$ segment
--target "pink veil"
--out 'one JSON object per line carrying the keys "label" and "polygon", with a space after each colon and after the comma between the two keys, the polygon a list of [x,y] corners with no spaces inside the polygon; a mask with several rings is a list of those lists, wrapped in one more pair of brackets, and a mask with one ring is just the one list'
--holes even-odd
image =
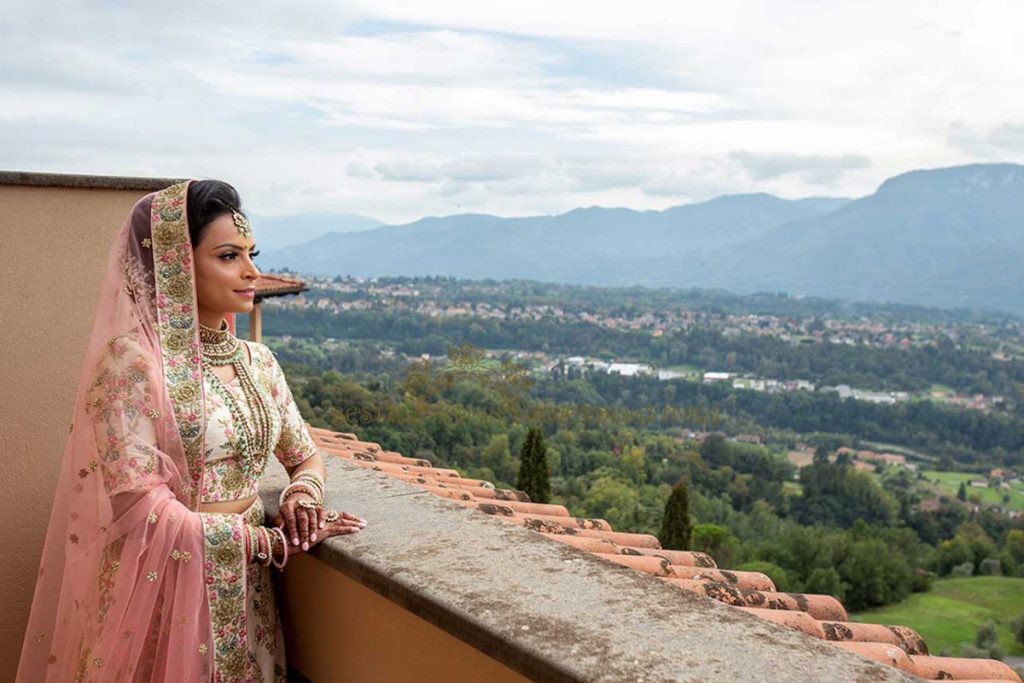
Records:
{"label": "pink veil", "polygon": [[[227,671],[245,672],[244,621],[244,565],[240,516],[197,513],[204,452],[205,416],[193,262],[187,222],[187,181],[138,200],[113,243],[80,378],[16,681],[236,681]],[[225,581],[224,566],[242,567]]]}

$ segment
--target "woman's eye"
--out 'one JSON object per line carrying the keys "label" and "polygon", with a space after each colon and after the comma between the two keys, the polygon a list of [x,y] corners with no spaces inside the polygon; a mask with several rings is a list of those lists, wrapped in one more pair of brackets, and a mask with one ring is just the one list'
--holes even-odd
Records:
{"label": "woman's eye", "polygon": [[235,258],[236,254],[234,252],[230,252],[222,255],[221,256],[222,259],[226,259],[230,260]]}

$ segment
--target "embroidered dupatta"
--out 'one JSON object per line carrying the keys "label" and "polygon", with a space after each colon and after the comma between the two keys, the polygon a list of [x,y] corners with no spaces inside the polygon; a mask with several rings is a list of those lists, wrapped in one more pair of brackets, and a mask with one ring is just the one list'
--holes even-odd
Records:
{"label": "embroidered dupatta", "polygon": [[61,681],[121,681],[228,682],[248,680],[245,623],[245,568],[242,515],[198,512],[202,482],[206,417],[193,259],[187,224],[187,181],[139,199],[114,240],[80,379],[16,680],[20,682]]}

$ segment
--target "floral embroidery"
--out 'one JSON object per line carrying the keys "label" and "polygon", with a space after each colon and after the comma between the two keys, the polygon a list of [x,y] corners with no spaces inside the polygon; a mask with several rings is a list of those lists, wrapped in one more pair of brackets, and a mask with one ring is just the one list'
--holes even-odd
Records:
{"label": "floral embroidery", "polygon": [[145,410],[153,403],[148,380],[149,363],[139,341],[138,334],[133,332],[115,339],[98,363],[93,383],[88,391],[87,410],[92,421],[100,461],[91,461],[76,474],[83,480],[92,472],[101,470],[105,487],[110,495],[127,490],[136,490],[162,482],[157,473],[157,457],[154,448],[148,444],[157,442],[154,425],[144,417]]}
{"label": "floral embroidery", "polygon": [[192,304],[194,293],[194,278],[192,268],[192,251],[188,240],[185,207],[187,182],[182,182],[155,194],[151,208],[151,230],[156,286],[156,303],[164,372],[173,402],[175,416],[185,454],[186,466],[192,477],[191,483],[185,483],[181,496],[182,501],[190,510],[196,507],[201,480],[203,394],[198,329]]}
{"label": "floral embroidery", "polygon": [[112,592],[115,582],[115,575],[120,566],[120,559],[126,537],[122,537],[104,546],[100,561],[97,582],[98,605],[97,610],[97,622],[102,624],[113,601]]}
{"label": "floral embroidery", "polygon": [[201,513],[205,535],[205,566],[207,593],[214,643],[215,683],[226,683],[246,680],[248,675],[247,632],[245,615],[246,601],[245,575],[246,565],[243,549],[243,532],[241,518],[237,515],[214,513]]}
{"label": "floral embroidery", "polygon": [[[247,622],[249,653],[253,668],[252,672],[254,680],[271,681],[287,681],[284,666],[283,634],[278,620],[270,568],[255,562],[249,564],[247,570]],[[245,523],[253,525],[263,525],[265,513],[261,500],[258,498],[243,515]]]}
{"label": "floral embroidery", "polygon": [[280,365],[269,348],[261,344],[251,344],[257,349],[260,360],[267,370],[266,376],[270,386],[270,391],[277,405],[282,425],[281,433],[275,447],[275,455],[280,462],[287,467],[297,466],[318,452],[317,448],[299,411]]}
{"label": "floral embroidery", "polygon": [[158,572],[154,571],[149,571],[146,576],[146,580],[149,582],[155,582],[158,577]]}
{"label": "floral embroidery", "polygon": [[155,512],[151,512],[147,517],[147,521],[151,524],[156,523],[158,519],[158,517],[156,513]]}
{"label": "floral embroidery", "polygon": [[[249,408],[237,380],[225,383],[204,378],[207,423],[205,440],[206,448],[201,495],[200,500],[205,503],[238,500],[254,495],[258,490],[258,482],[256,478],[246,476],[241,465],[243,458],[250,458],[250,467],[257,472],[263,472],[270,454],[256,455],[247,452],[247,446],[238,435],[225,393],[232,394],[248,417]],[[258,388],[277,409],[271,413],[271,443],[275,443],[274,455],[286,467],[296,466],[318,452],[316,446],[294,401],[279,365],[268,347],[251,341],[240,340],[249,347],[252,359],[251,371]]]}
{"label": "floral embroidery", "polygon": [[85,679],[89,659],[91,655],[91,648],[85,647],[87,648],[81,649],[81,644],[80,646],[78,662],[73,680],[78,683]]}
{"label": "floral embroidery", "polygon": [[42,642],[42,641],[45,637],[45,633],[41,631],[37,631],[34,635],[35,640],[38,642]]}

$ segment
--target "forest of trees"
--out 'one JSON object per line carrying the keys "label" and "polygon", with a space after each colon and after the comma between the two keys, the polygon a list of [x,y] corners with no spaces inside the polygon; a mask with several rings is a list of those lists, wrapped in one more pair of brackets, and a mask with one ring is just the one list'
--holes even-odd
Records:
{"label": "forest of trees", "polygon": [[[984,413],[948,407],[929,402],[906,402],[891,406],[841,399],[835,393],[807,392],[770,393],[738,390],[724,384],[707,385],[680,380],[662,381],[652,377],[594,373],[584,379],[578,371],[572,369],[561,376],[553,373],[552,382],[536,382],[531,391],[534,398],[560,404],[613,406],[662,412],[667,408],[686,406],[696,407],[705,415],[715,415],[725,421],[717,425],[690,424],[686,426],[724,428],[731,431],[773,430],[795,434],[819,433],[832,435],[837,444],[861,440],[900,444],[975,467],[1024,465],[1024,416],[1014,413]],[[312,370],[352,373],[370,372],[389,377],[402,374],[407,362],[399,358],[382,358],[375,342],[364,342],[328,350],[313,341],[301,359]],[[863,349],[864,354],[883,352],[876,349]],[[292,352],[285,347],[282,357],[287,359]]]}
{"label": "forest of trees", "polygon": [[[834,594],[852,610],[889,604],[927,587],[931,576],[967,572],[1024,575],[1024,521],[986,510],[972,516],[955,498],[932,511],[920,510],[915,477],[894,467],[877,477],[855,470],[847,459],[826,457],[854,433],[922,435],[931,430],[955,444],[981,438],[969,451],[977,457],[1013,459],[1020,454],[991,443],[1013,443],[1015,432],[981,420],[978,434],[960,433],[926,411],[890,417],[899,407],[866,405],[864,412],[827,397],[764,396],[690,383],[668,383],[603,375],[546,377],[519,393],[503,393],[498,384],[470,374],[444,374],[445,368],[414,367],[397,357],[378,359],[370,346],[327,351],[319,344],[293,339],[290,343],[272,345],[285,367],[302,413],[315,425],[348,431],[409,456],[426,457],[439,466],[457,467],[465,475],[513,488],[523,471],[523,455],[538,451],[529,441],[531,428],[541,433],[552,502],[565,504],[574,516],[604,518],[619,530],[660,534],[669,497],[685,481],[691,525],[689,547],[711,553],[722,566],[766,572],[782,590]],[[534,423],[522,417],[556,413],[535,408],[586,404],[675,405],[722,409],[728,420],[753,420],[816,432],[819,448],[813,463],[799,471],[772,449],[709,436],[700,443],[680,439],[680,425],[634,424],[625,413],[608,412],[600,419],[568,410],[560,421]]]}
{"label": "forest of trees", "polygon": [[403,311],[381,310],[344,311],[336,315],[317,310],[284,309],[277,309],[265,321],[265,332],[323,339],[373,340],[391,343],[400,353],[442,355],[452,342],[467,343],[486,348],[508,348],[652,363],[661,367],[684,365],[731,372],[749,372],[763,377],[810,380],[821,386],[842,384],[888,391],[918,391],[938,383],[968,394],[1004,395],[1017,409],[1017,416],[1024,416],[1024,363],[994,360],[990,354],[956,348],[947,338],[934,346],[905,349],[878,348],[832,344],[793,345],[775,338],[750,335],[726,336],[715,330],[701,329],[658,337],[643,332],[612,330],[584,323],[566,324],[553,319],[509,321],[468,317],[434,318]]}

